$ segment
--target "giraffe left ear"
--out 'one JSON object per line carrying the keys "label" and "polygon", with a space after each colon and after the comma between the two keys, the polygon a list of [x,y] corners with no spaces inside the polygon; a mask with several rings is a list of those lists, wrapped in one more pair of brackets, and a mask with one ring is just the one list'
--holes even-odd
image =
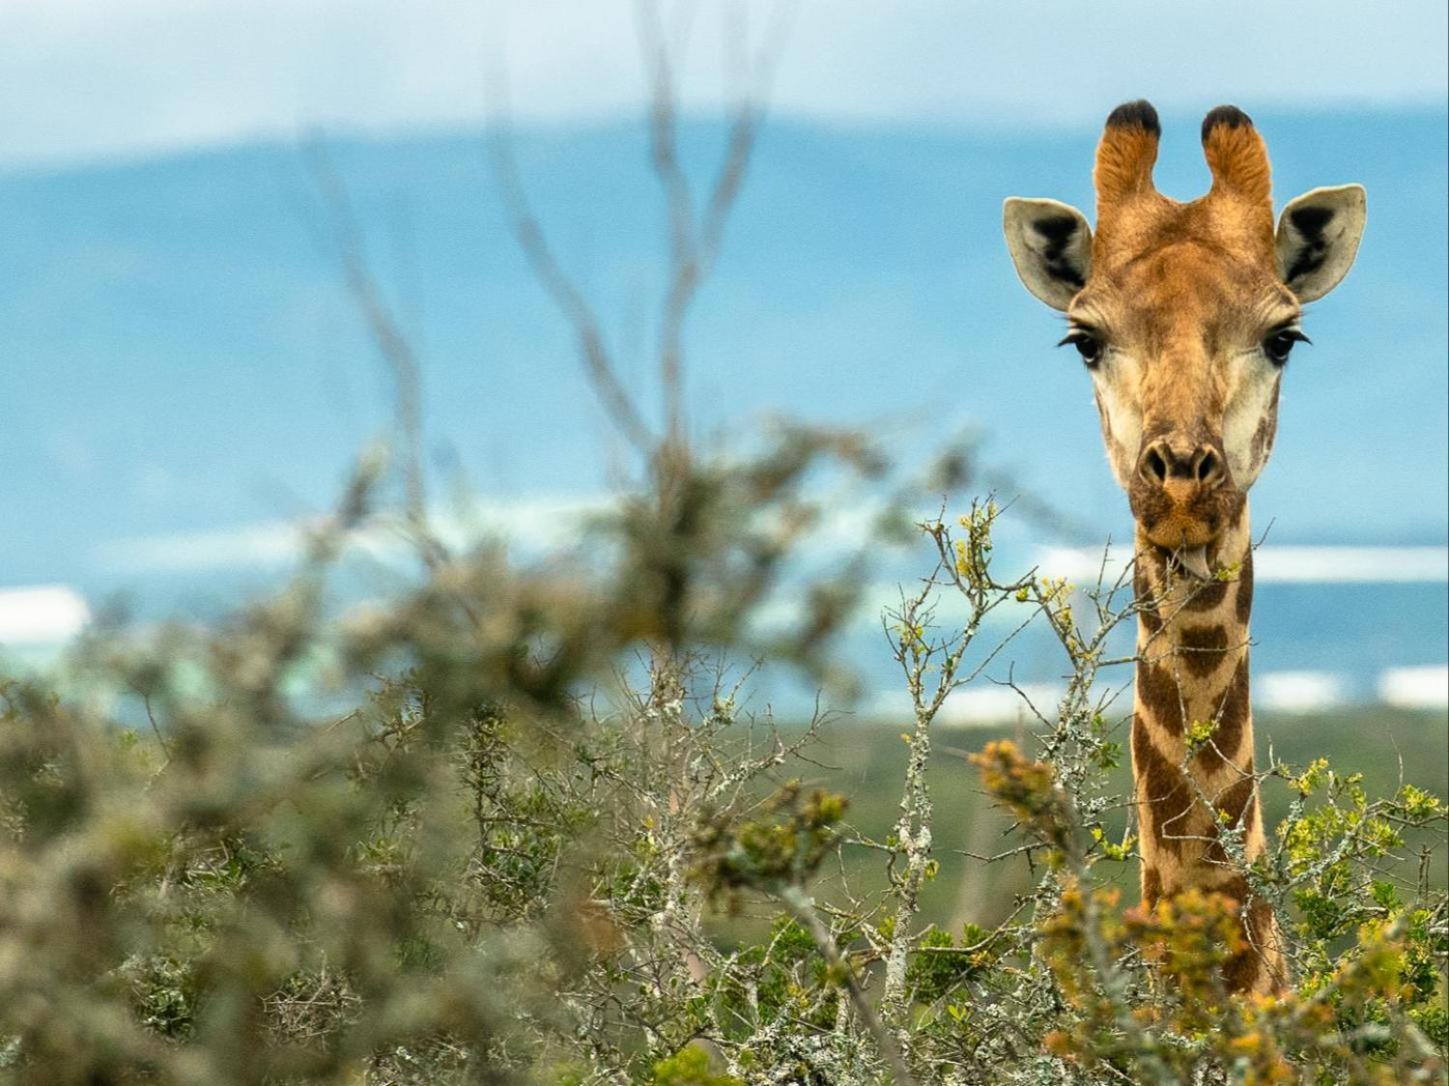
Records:
{"label": "giraffe left ear", "polygon": [[1352,185],[1315,189],[1293,200],[1284,208],[1276,233],[1278,271],[1283,281],[1302,303],[1310,302],[1330,292],[1346,275],[1355,258],[1366,220],[1366,194],[1362,185]]}

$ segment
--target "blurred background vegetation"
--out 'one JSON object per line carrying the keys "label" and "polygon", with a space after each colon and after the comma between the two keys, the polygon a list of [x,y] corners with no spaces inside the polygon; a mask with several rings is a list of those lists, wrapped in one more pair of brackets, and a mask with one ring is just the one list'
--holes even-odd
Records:
{"label": "blurred background vegetation", "polygon": [[[1012,819],[994,808],[964,756],[995,738],[1011,739],[1026,745],[1031,728],[1013,725],[938,728],[932,761],[936,849],[941,873],[922,895],[922,918],[951,930],[968,921],[989,928],[1001,922],[1032,879],[1024,860],[987,866],[973,862],[964,854],[991,855],[1008,847]],[[1310,724],[1295,717],[1258,716],[1254,723],[1263,752],[1270,742],[1276,756],[1289,764],[1306,765],[1321,756],[1341,769],[1364,773],[1364,786],[1373,794],[1393,793],[1403,781],[1438,795],[1449,795],[1449,771],[1437,714],[1386,709],[1315,714]],[[870,837],[882,838],[895,819],[900,798],[900,777],[906,754],[900,720],[849,720],[827,729],[809,751],[819,766],[803,768],[803,779],[852,798],[848,822]],[[863,893],[879,893],[884,881],[884,864],[870,855],[848,855],[844,870],[851,886]],[[1266,823],[1276,826],[1287,813],[1288,796],[1271,790],[1263,794]],[[1135,868],[1126,868],[1116,881],[1128,902],[1136,899],[1139,890]],[[1121,795],[1131,791],[1126,760],[1111,776],[1111,789]],[[1127,820],[1124,811],[1107,819],[1108,836],[1120,840]],[[1441,886],[1446,879],[1442,848],[1435,855],[1432,880]],[[829,873],[819,885],[828,894]]]}

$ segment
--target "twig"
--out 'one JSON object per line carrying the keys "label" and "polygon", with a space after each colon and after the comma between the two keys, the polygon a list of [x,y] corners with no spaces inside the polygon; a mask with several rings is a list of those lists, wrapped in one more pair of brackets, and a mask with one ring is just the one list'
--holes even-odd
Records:
{"label": "twig", "polygon": [[809,896],[799,887],[788,885],[778,889],[778,897],[808,932],[816,946],[832,968],[841,978],[852,1005],[888,1063],[899,1086],[915,1086],[916,1081],[895,1041],[887,1031],[859,985],[852,967],[842,956],[831,933],[822,922]]}

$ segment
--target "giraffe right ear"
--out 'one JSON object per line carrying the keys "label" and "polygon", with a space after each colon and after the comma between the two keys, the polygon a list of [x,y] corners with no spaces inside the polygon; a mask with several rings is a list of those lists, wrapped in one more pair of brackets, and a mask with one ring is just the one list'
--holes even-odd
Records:
{"label": "giraffe right ear", "polygon": [[1072,299],[1085,285],[1091,266],[1091,229],[1081,211],[1055,200],[1012,197],[1004,201],[1003,226],[1008,248],[1018,274],[1026,288],[1039,299],[1057,310],[1066,310]]}

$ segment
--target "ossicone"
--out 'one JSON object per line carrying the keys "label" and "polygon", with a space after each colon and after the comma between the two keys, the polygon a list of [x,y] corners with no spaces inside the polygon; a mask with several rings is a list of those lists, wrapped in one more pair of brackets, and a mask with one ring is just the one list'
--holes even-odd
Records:
{"label": "ossicone", "polygon": [[1212,193],[1234,196],[1252,202],[1265,202],[1271,199],[1271,172],[1265,144],[1249,116],[1234,105],[1221,105],[1209,111],[1204,119],[1201,132],[1204,154],[1212,176]]}
{"label": "ossicone", "polygon": [[1094,177],[1100,216],[1115,204],[1142,193],[1154,192],[1152,173],[1157,156],[1161,129],[1156,109],[1144,99],[1121,104],[1109,114],[1096,154]]}

